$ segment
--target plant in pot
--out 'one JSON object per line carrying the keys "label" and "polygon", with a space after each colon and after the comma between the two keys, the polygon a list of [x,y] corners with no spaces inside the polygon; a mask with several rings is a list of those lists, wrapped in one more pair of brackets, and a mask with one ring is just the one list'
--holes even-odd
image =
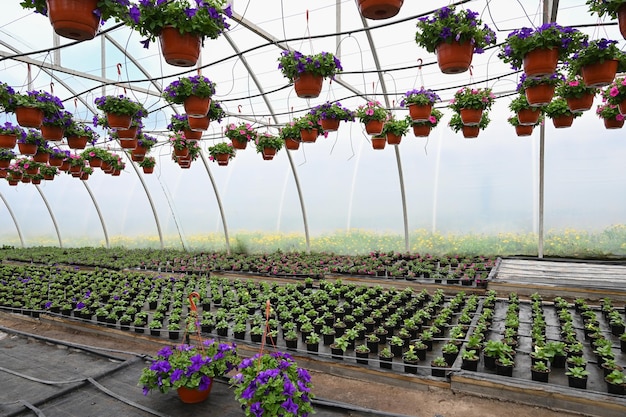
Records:
{"label": "plant in pot", "polygon": [[297,51],[293,51],[283,50],[278,60],[279,62],[278,68],[286,78],[287,78],[293,83],[297,96],[303,98],[314,98],[319,96],[322,88],[323,79],[329,77],[334,78],[335,75],[343,70],[340,61],[331,53],[325,52],[309,55],[305,55]]}
{"label": "plant in pot", "polygon": [[525,74],[529,77],[541,77],[553,74],[556,70],[559,61],[563,62],[574,52],[580,49],[587,40],[587,35],[572,27],[563,27],[554,22],[550,22],[533,29],[526,27],[512,31],[507,37],[506,41],[501,45],[498,56],[503,62],[511,64],[511,68],[517,70],[523,67]]}
{"label": "plant in pot", "polygon": [[414,122],[425,122],[429,120],[435,103],[441,101],[440,97],[433,90],[422,88],[418,89],[414,89],[406,92],[400,102],[401,107],[408,107],[410,119]]}
{"label": "plant in pot", "polygon": [[285,341],[287,349],[297,349],[298,341],[298,337],[297,332],[293,329],[287,331],[284,336]]}
{"label": "plant in pot", "polygon": [[393,361],[394,354],[392,352],[389,347],[384,347],[383,349],[379,351],[378,356],[380,362],[379,363],[380,368],[387,369],[392,369]]}
{"label": "plant in pot", "polygon": [[355,121],[355,113],[347,108],[343,107],[340,102],[327,102],[317,106],[310,110],[311,114],[317,117],[321,126],[324,131],[329,132],[337,130],[341,121]]}
{"label": "plant in pot", "polygon": [[537,360],[531,367],[531,378],[533,381],[544,382],[548,382],[549,375],[550,373],[550,369],[547,364],[547,361],[543,360]]}
{"label": "plant in pot", "polygon": [[258,354],[250,358],[243,359],[237,368],[238,372],[230,379],[230,383],[234,388],[235,398],[241,405],[247,417],[254,417],[266,415],[277,415],[306,416],[313,413],[313,407],[310,400],[314,398],[312,391],[311,377],[306,369],[298,367],[296,362],[289,354],[281,352]]}
{"label": "plant in pot", "polygon": [[83,4],[72,4],[76,2],[68,2],[56,0],[25,0],[20,2],[21,6],[26,9],[34,9],[34,11],[48,17],[56,33],[61,36],[71,39],[78,40],[88,40],[94,38],[100,25],[111,18],[118,22],[124,22],[129,14],[129,3],[111,0],[90,0],[79,2]]}
{"label": "plant in pot", "polygon": [[622,69],[625,55],[616,45],[617,41],[601,38],[590,41],[582,48],[571,56],[569,65],[571,73],[576,74],[580,74],[586,85],[590,87],[603,87],[610,84],[613,80],[617,71]]}
{"label": "plant in pot", "polygon": [[614,20],[617,19],[620,31],[623,37],[626,39],[626,2],[622,0],[612,0],[608,1],[602,0],[587,0],[586,3],[590,14],[596,14],[600,18],[604,17],[605,15]]}
{"label": "plant in pot", "polygon": [[226,166],[230,160],[235,157],[236,152],[232,145],[225,142],[222,142],[211,146],[208,149],[210,155],[209,159],[213,161],[217,161],[219,165]]}
{"label": "plant in pot", "polygon": [[568,383],[569,387],[584,389],[586,389],[589,372],[585,368],[581,367],[573,367],[568,369],[564,374],[568,376]]}
{"label": "plant in pot", "polygon": [[[301,136],[301,129],[295,125],[293,121],[282,126],[279,130],[279,137],[284,141],[286,149],[291,150],[298,150],[300,146]],[[317,137],[317,133],[314,137],[316,139]]]}
{"label": "plant in pot", "polygon": [[294,129],[297,129],[300,133],[300,138],[302,142],[307,143],[312,143],[316,141],[318,136],[324,134],[320,121],[314,114],[308,113],[303,116],[297,118],[293,120],[294,125]]}
{"label": "plant in pot", "polygon": [[167,346],[161,349],[147,367],[143,369],[138,384],[143,387],[144,396],[152,390],[157,390],[165,394],[171,389],[176,389],[183,402],[187,402],[187,395],[191,395],[190,402],[201,402],[209,395],[214,377],[222,377],[234,369],[240,363],[235,346],[227,343],[221,343],[211,339],[203,341],[199,346],[183,344],[175,347]]}
{"label": "plant in pot", "polygon": [[572,356],[567,358],[566,363],[568,369],[572,367],[579,367],[586,368],[587,362],[587,360],[582,356]]}
{"label": "plant in pot", "polygon": [[5,122],[4,125],[0,125],[0,148],[9,149],[13,149],[17,143],[17,139],[25,137],[26,133],[20,126],[11,124],[10,122]]}
{"label": "plant in pot", "polygon": [[211,98],[215,93],[215,84],[206,77],[198,74],[194,76],[184,77],[170,83],[164,90],[162,95],[168,103],[177,104],[183,104],[188,117],[203,117],[207,116],[210,106]]}
{"label": "plant in pot", "polygon": [[479,355],[477,351],[473,349],[470,349],[466,347],[461,354],[462,362],[461,368],[465,370],[476,371],[479,361]]}
{"label": "plant in pot", "polygon": [[410,345],[408,350],[402,355],[404,366],[404,372],[407,373],[417,374],[417,366],[416,366],[419,362],[419,358],[416,353],[414,345]]}
{"label": "plant in pot", "polygon": [[100,136],[90,127],[82,123],[72,121],[65,129],[65,137],[67,138],[68,146],[73,149],[84,149],[88,144],[95,145]]}
{"label": "plant in pot", "polygon": [[509,109],[517,114],[518,121],[519,125],[523,125],[534,126],[540,123],[540,119],[542,115],[542,108],[540,107],[531,106],[524,92],[522,90],[519,95],[509,103]]}
{"label": "plant in pot", "polygon": [[[433,108],[430,115],[426,121],[416,122],[412,122],[413,132],[416,137],[427,137],[432,129],[437,126],[444,114],[439,110]],[[437,276],[433,273],[432,277]]]}
{"label": "plant in pot", "polygon": [[49,114],[45,114],[40,128],[42,135],[46,140],[55,141],[60,141],[63,137],[66,131],[73,123],[73,114],[64,110],[60,110]]}
{"label": "plant in pot", "polygon": [[478,136],[479,132],[487,127],[491,121],[488,115],[488,112],[483,112],[479,124],[474,126],[469,126],[464,124],[461,118],[460,114],[456,113],[452,116],[448,124],[451,129],[455,132],[462,131],[464,138],[474,138]]}
{"label": "plant in pot", "polygon": [[13,102],[15,94],[15,90],[10,86],[6,83],[0,81],[0,111],[7,112],[14,112],[14,106]]}
{"label": "plant in pot", "polygon": [[250,123],[245,122],[237,125],[231,123],[226,126],[224,130],[224,135],[231,140],[233,148],[238,149],[246,149],[248,141],[256,141],[258,136],[258,132],[254,129]]}
{"label": "plant in pot", "polygon": [[449,364],[446,361],[442,356],[439,356],[434,358],[431,362],[431,375],[434,377],[445,377],[446,375],[447,368],[449,368]]}
{"label": "plant in pot", "polygon": [[342,360],[346,350],[347,350],[349,342],[349,338],[345,335],[334,339],[335,340],[330,346],[332,358]]}
{"label": "plant in pot", "polygon": [[15,112],[18,124],[23,127],[39,128],[43,122],[44,117],[54,115],[65,108],[59,98],[51,94],[44,91],[32,91],[28,91],[24,94],[16,93],[13,97],[9,106],[4,109],[8,112]]}
{"label": "plant in pot", "polygon": [[272,160],[276,153],[283,147],[284,141],[278,137],[272,135],[267,132],[265,132],[258,135],[256,141],[256,152],[262,154],[264,160]]}
{"label": "plant in pot", "polygon": [[465,72],[471,64],[474,53],[483,53],[485,47],[496,44],[496,33],[478,18],[479,14],[468,9],[462,9],[458,10],[454,7],[444,7],[435,11],[431,17],[422,17],[418,19],[416,37],[416,43],[431,53],[436,52],[439,67],[442,72],[448,74],[455,74]]}
{"label": "plant in pot", "polygon": [[573,75],[575,76],[570,76],[562,83],[557,86],[555,92],[560,97],[566,99],[569,109],[573,112],[581,112],[589,110],[592,107],[595,94],[598,92],[598,88],[587,86],[580,75]]}
{"label": "plant in pot", "polygon": [[460,114],[463,124],[467,126],[475,126],[480,124],[482,114],[491,108],[495,100],[495,96],[490,88],[476,88],[464,87],[455,93],[448,106],[450,108],[458,114]]}
{"label": "plant in pot", "polygon": [[596,109],[596,113],[603,121],[606,129],[618,129],[623,127],[624,123],[624,116],[619,111],[618,107],[616,105],[604,104],[602,105],[598,105]]}
{"label": "plant in pot", "polygon": [[496,360],[502,358],[511,358],[514,356],[515,352],[512,347],[501,341],[497,340],[488,340],[485,344],[483,348],[483,352],[484,364],[487,369],[496,369]]}
{"label": "plant in pot", "polygon": [[626,375],[622,371],[618,370],[614,370],[604,377],[605,381],[607,384],[607,389],[608,393],[620,395],[624,395],[626,392]]}
{"label": "plant in pot", "polygon": [[557,97],[543,108],[545,115],[552,119],[555,128],[566,128],[571,126],[575,118],[582,116],[581,112],[572,112],[569,107],[566,99],[561,97]]}
{"label": "plant in pot", "polygon": [[113,129],[120,129],[122,130],[129,129],[134,119],[140,119],[147,116],[148,112],[143,105],[123,95],[115,96],[111,95],[99,97],[93,101],[98,109],[106,113],[108,126]]}
{"label": "plant in pot", "polygon": [[369,354],[371,351],[369,347],[365,344],[360,344],[355,346],[356,362],[359,364],[363,364],[367,365],[368,364],[368,360]]}
{"label": "plant in pot", "polygon": [[520,75],[520,80],[517,87],[518,92],[524,91],[524,93],[530,106],[536,107],[545,106],[552,100],[557,86],[564,82],[564,76],[558,73],[536,78],[528,77],[524,74]]}
{"label": "plant in pot", "polygon": [[201,46],[206,38],[216,39],[230,27],[225,17],[232,17],[231,5],[224,0],[208,0],[191,3],[185,0],[172,0],[168,1],[156,0],[147,0],[139,2],[126,20],[126,24],[147,38],[141,42],[145,48],[149,48],[149,43],[159,38],[164,57],[167,63],[171,65],[187,67],[195,65],[199,55]]}
{"label": "plant in pot", "polygon": [[376,101],[368,101],[367,103],[358,107],[356,111],[356,116],[361,123],[365,124],[365,129],[368,135],[381,135],[385,121],[389,118],[389,114],[388,110],[384,108],[380,102]]}
{"label": "plant in pot", "polygon": [[310,352],[315,353],[313,352],[318,352],[319,348],[319,346],[320,338],[318,334],[314,332],[310,332],[306,338],[305,342],[307,346],[307,351]]}
{"label": "plant in pot", "polygon": [[[383,129],[380,136],[383,136],[387,143],[391,145],[396,145],[400,144],[402,138],[408,131],[412,124],[410,116],[397,120],[392,114],[384,124]],[[371,143],[374,143],[373,139]]]}

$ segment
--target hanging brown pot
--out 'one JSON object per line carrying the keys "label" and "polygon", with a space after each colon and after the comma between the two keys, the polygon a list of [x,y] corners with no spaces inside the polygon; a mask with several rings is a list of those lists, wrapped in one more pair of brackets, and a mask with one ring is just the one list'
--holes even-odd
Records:
{"label": "hanging brown pot", "polygon": [[211,101],[211,97],[200,97],[195,95],[191,95],[183,101],[185,112],[188,117],[203,117],[207,115],[209,110]]}
{"label": "hanging brown pot", "polygon": [[539,85],[530,86],[525,88],[525,93],[529,104],[534,107],[538,107],[546,105],[550,103],[554,95],[555,89],[555,85],[545,84],[537,84]]}
{"label": "hanging brown pot", "polygon": [[134,139],[124,139],[120,138],[119,140],[120,146],[124,149],[134,149],[137,145],[138,140],[136,138]]}
{"label": "hanging brown pot", "polygon": [[398,135],[391,133],[387,133],[386,138],[386,142],[390,145],[398,145],[400,144],[402,139],[402,135]]}
{"label": "hanging brown pot", "polygon": [[[0,160],[0,169],[5,169],[9,167],[10,166],[11,160],[6,160]],[[4,172],[6,171],[2,171],[0,172]]]}
{"label": "hanging brown pot", "polygon": [[385,148],[386,144],[386,137],[375,136],[371,138],[371,141],[373,149],[377,150],[381,150]]}
{"label": "hanging brown pot", "polygon": [[181,34],[179,30],[171,26],[167,26],[162,29],[160,36],[160,42],[163,55],[167,63],[174,66],[187,67],[194,66],[198,59],[200,53],[201,41],[199,36],[194,34],[189,33]]}
{"label": "hanging brown pot", "polygon": [[33,159],[35,162],[42,163],[48,163],[50,158],[50,154],[46,152],[40,152],[39,149],[35,155],[33,155]]}
{"label": "hanging brown pot", "polygon": [[462,128],[462,132],[464,137],[469,139],[470,138],[474,138],[478,137],[480,130],[478,126],[468,126],[464,125]]}
{"label": "hanging brown pot", "polygon": [[574,116],[572,115],[562,115],[552,118],[552,121],[555,128],[567,128],[572,126],[574,120]]}
{"label": "hanging brown pot", "polygon": [[44,116],[44,111],[38,108],[32,107],[18,106],[15,110],[16,119],[18,124],[23,127],[30,128],[38,128],[42,125]]}
{"label": "hanging brown pot", "polygon": [[467,41],[462,43],[458,42],[453,42],[449,43],[443,42],[438,45],[436,49],[438,65],[443,74],[458,74],[468,70],[473,58],[474,46],[471,42]]}
{"label": "hanging brown pot", "polygon": [[538,121],[542,111],[538,108],[532,109],[523,109],[517,112],[518,120],[520,125],[535,125]]}
{"label": "hanging brown pot", "polygon": [[36,144],[26,143],[18,143],[18,147],[19,151],[22,155],[34,155],[37,151],[37,146]]}
{"label": "hanging brown pot", "polygon": [[237,138],[232,138],[231,140],[233,148],[240,150],[245,150],[247,147],[248,141],[246,140],[240,140]]}
{"label": "hanging brown pot", "polygon": [[86,136],[69,136],[67,139],[68,145],[70,148],[75,149],[84,149],[86,146],[88,141],[88,137]]}
{"label": "hanging brown pot", "polygon": [[298,137],[298,139],[292,138],[285,138],[285,147],[289,150],[298,150],[300,146],[300,141]]}
{"label": "hanging brown pot", "polygon": [[138,126],[131,126],[130,128],[122,130],[117,130],[117,134],[120,139],[134,139],[136,136],[138,132]]}
{"label": "hanging brown pot", "polygon": [[318,135],[318,129],[314,129],[306,130],[308,129],[304,129],[300,131],[301,139],[302,142],[310,143],[314,143],[317,139]]}
{"label": "hanging brown pot", "polygon": [[432,112],[432,104],[425,105],[411,104],[408,107],[410,116],[413,122],[419,122],[428,121]]}
{"label": "hanging brown pot", "polygon": [[131,152],[131,160],[135,162],[142,162],[145,158],[145,154],[137,154],[133,152]]}
{"label": "hanging brown pot", "polygon": [[470,126],[475,126],[479,125],[482,117],[483,109],[474,109],[466,108],[460,110],[460,115],[463,125]]}
{"label": "hanging brown pot", "polygon": [[617,60],[608,60],[601,63],[597,63],[583,66],[581,68],[581,73],[583,80],[588,87],[595,87],[600,88],[609,85],[613,80],[617,72],[618,62]]}
{"label": "hanging brown pot", "polygon": [[262,154],[263,160],[273,160],[274,156],[276,155],[276,151],[278,151],[274,148],[267,148],[267,147],[263,149]]}
{"label": "hanging brown pot", "polygon": [[33,178],[32,177],[31,182],[33,185],[37,185],[41,184],[42,180],[41,178]]}
{"label": "hanging brown pot", "polygon": [[230,159],[230,155],[228,154],[217,154],[215,158],[220,166],[224,166],[228,165]]}
{"label": "hanging brown pot", "polygon": [[315,75],[308,72],[304,72],[299,74],[298,78],[294,79],[294,88],[298,97],[303,98],[314,98],[318,97],[321,92],[323,83],[323,77],[320,75]]}
{"label": "hanging brown pot", "polygon": [[198,389],[192,389],[184,387],[181,387],[177,389],[178,396],[183,403],[190,403],[190,404],[203,402],[207,399],[211,391],[213,383],[212,378],[207,389],[201,391]]}
{"label": "hanging brown pot", "polygon": [[606,129],[619,129],[623,127],[624,123],[624,119],[618,120],[614,117],[612,118],[607,118],[603,119],[604,123]]}
{"label": "hanging brown pot", "polygon": [[419,137],[428,137],[429,135],[431,130],[431,126],[428,124],[414,124],[413,126],[413,130],[414,136]]}
{"label": "hanging brown pot", "polygon": [[403,0],[359,0],[357,1],[360,14],[364,17],[370,19],[375,20],[388,19],[398,14],[403,4]]}
{"label": "hanging brown pot", "polygon": [[138,155],[146,155],[149,149],[147,147],[137,144],[135,148],[133,149],[132,153]]}
{"label": "hanging brown pot", "polygon": [[43,138],[50,141],[59,141],[63,139],[64,133],[64,129],[58,126],[42,125],[40,129]]}
{"label": "hanging brown pot", "polygon": [[71,39],[78,40],[88,40],[94,38],[100,23],[100,18],[94,12],[97,7],[98,0],[47,0],[48,11],[48,15],[55,32],[60,36]]}
{"label": "hanging brown pot", "polygon": [[517,136],[523,137],[524,136],[528,136],[532,135],[534,128],[534,126],[530,125],[517,125],[519,126],[515,126],[515,129]]}
{"label": "hanging brown pot", "polygon": [[17,142],[17,136],[15,135],[0,134],[0,148],[7,149],[13,149],[15,146]]}
{"label": "hanging brown pot", "polygon": [[81,172],[80,179],[84,181],[87,181],[89,179],[90,175],[89,173],[85,172]]}
{"label": "hanging brown pot", "polygon": [[188,156],[189,154],[189,148],[185,147],[186,148],[178,149],[174,148],[174,155],[178,158],[184,158]]}
{"label": "hanging brown pot", "polygon": [[557,47],[552,48],[543,48],[532,50],[525,55],[523,59],[523,68],[526,75],[531,78],[540,78],[551,75],[555,72],[558,62],[558,55],[559,51]]}
{"label": "hanging brown pot", "polygon": [[334,119],[330,118],[332,119],[320,119],[320,124],[323,130],[328,132],[337,131],[340,124],[340,119]]}
{"label": "hanging brown pot", "polygon": [[89,163],[92,168],[96,168],[96,167],[100,168],[102,167],[103,161],[101,158],[97,157],[92,157],[89,161]]}
{"label": "hanging brown pot", "polygon": [[584,94],[580,97],[572,97],[566,99],[570,111],[575,112],[581,112],[589,110],[592,107],[595,95],[593,94]]}
{"label": "hanging brown pot", "polygon": [[202,137],[203,131],[201,130],[196,131],[188,129],[184,129],[183,132],[185,136],[186,139],[191,140],[200,140]]}
{"label": "hanging brown pot", "polygon": [[144,174],[152,174],[154,171],[154,167],[149,167],[145,166],[143,167],[142,167]]}
{"label": "hanging brown pot", "polygon": [[208,116],[204,116],[206,117],[189,117],[188,119],[188,123],[190,127],[191,130],[201,132],[207,130],[209,126],[210,122],[210,120]]}
{"label": "hanging brown pot", "polygon": [[626,4],[622,4],[618,9],[617,12],[618,24],[620,31],[620,32],[624,39],[626,39]]}
{"label": "hanging brown pot", "polygon": [[111,129],[124,130],[129,129],[132,123],[132,116],[128,115],[112,113],[107,113],[106,115],[108,124]]}
{"label": "hanging brown pot", "polygon": [[372,120],[366,123],[365,124],[365,129],[367,134],[372,135],[378,135],[382,132],[384,125],[384,121]]}
{"label": "hanging brown pot", "polygon": [[[63,164],[63,158],[58,157],[54,157],[51,155],[50,155],[48,163],[50,166],[59,167]],[[89,164],[92,166],[94,165]]]}

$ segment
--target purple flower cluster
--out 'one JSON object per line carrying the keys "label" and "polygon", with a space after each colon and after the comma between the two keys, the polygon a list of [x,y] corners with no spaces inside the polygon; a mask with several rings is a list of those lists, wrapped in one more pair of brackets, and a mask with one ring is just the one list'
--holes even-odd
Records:
{"label": "purple flower cluster", "polygon": [[340,102],[335,102],[333,103],[327,102],[311,109],[309,113],[316,116],[320,119],[338,119],[346,121],[355,121],[355,113],[347,108],[342,106]]}
{"label": "purple flower cluster", "polygon": [[236,385],[235,392],[246,411],[247,416],[262,417],[266,411],[279,405],[285,412],[300,416],[308,416],[312,409],[310,403],[311,378],[307,370],[296,366],[295,362],[291,356],[282,352],[274,352],[268,355],[258,354],[242,361],[239,367],[240,373],[234,376],[231,381]]}
{"label": "purple flower cluster", "polygon": [[[408,91],[404,94],[404,98],[400,102],[400,106],[404,107],[409,104],[413,103],[420,104],[425,104],[429,103],[432,104],[442,100],[441,99],[438,94],[437,94],[432,90],[423,88],[415,89]],[[423,102],[428,102],[426,103],[421,103]]]}

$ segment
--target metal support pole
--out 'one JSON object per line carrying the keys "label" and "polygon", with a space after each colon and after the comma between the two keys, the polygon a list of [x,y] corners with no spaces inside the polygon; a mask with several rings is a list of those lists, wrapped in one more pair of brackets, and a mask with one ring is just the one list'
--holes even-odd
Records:
{"label": "metal support pole", "polygon": [[226,246],[227,254],[231,254],[229,239],[228,228],[222,203],[216,184],[209,167],[208,162],[203,152],[201,150],[200,155],[206,171],[208,175],[213,189],[220,214],[224,231],[225,241]]}
{"label": "metal support pole", "polygon": [[42,191],[39,185],[35,185],[35,187],[39,193],[49,213],[55,229],[57,236],[60,248],[63,248],[63,245],[59,227],[53,212],[50,206],[48,201]]}
{"label": "metal support pole", "polygon": [[105,238],[106,246],[108,250],[110,247],[110,242],[105,222],[99,206],[95,197],[88,185],[87,181],[81,181],[85,187],[93,203],[98,215],[103,231]]}
{"label": "metal support pole", "polygon": [[2,193],[0,193],[0,197],[4,203],[13,221],[20,240],[21,247],[24,248],[25,246],[23,235],[21,229],[13,211]]}

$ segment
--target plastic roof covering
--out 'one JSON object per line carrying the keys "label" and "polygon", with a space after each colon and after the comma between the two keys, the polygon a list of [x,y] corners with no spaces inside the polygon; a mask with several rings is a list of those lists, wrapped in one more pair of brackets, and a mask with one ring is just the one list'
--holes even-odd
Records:
{"label": "plastic roof covering", "polygon": [[[508,123],[510,95],[520,77],[496,58],[497,48],[474,56],[472,72],[454,75],[440,74],[435,56],[418,47],[414,40],[416,18],[450,3],[446,1],[406,1],[398,15],[385,21],[362,20],[353,0],[234,1],[235,20],[226,36],[206,41],[201,56],[201,73],[217,83],[216,96],[230,115],[219,124],[213,121],[201,144],[203,149],[223,139],[224,124],[246,120],[270,132],[319,103],[337,100],[353,110],[369,97],[386,103],[400,118],[408,113],[397,105],[405,91],[423,86],[437,90],[445,104],[459,87],[468,84],[491,87],[500,97],[491,113],[492,124],[475,140],[467,140],[447,127],[450,110],[428,139],[406,136],[400,145],[375,152],[359,123],[343,123],[338,131],[294,151],[281,150],[273,161],[263,161],[253,148],[238,152],[227,168],[199,160],[185,171],[171,161],[169,144],[156,147],[157,172],[145,176],[129,162],[119,178],[97,172],[86,184],[67,175],[37,187],[25,184],[10,188],[5,181],[0,182],[0,242],[20,245],[18,233],[9,211],[15,215],[24,244],[98,245],[124,243],[124,239],[142,239],[146,245],[159,245],[159,231],[167,246],[192,247],[207,234],[223,233],[225,223],[231,235],[244,231],[321,234],[356,229],[403,234],[418,229],[459,233],[536,232],[538,227],[539,128],[530,138],[518,138]],[[77,44],[60,37],[61,49],[47,51],[56,44],[48,19],[20,8],[18,1],[4,1],[0,23],[0,79],[20,91],[52,88],[78,119],[92,120],[94,98],[104,94],[132,94],[151,111],[144,130],[167,140],[166,126],[174,109],[158,97],[161,89],[179,76],[196,74],[197,69],[168,66],[161,57],[158,44],[143,50],[140,36],[122,25],[93,40]],[[626,144],[623,131],[607,131],[592,110],[576,120],[573,128],[557,130],[548,122],[545,129],[545,229],[600,229],[626,221]],[[319,99],[299,99],[277,68],[278,55],[286,46],[304,53],[333,52],[340,56],[345,72],[334,82],[326,81]],[[536,0],[504,1],[475,0],[461,6],[479,12],[484,22],[497,32],[500,43],[512,29],[542,24],[542,3]],[[623,41],[615,24],[596,26],[598,19],[588,14],[584,0],[570,0],[559,5],[557,23],[577,26],[593,37],[605,37]],[[152,213],[148,194],[154,203],[158,226]],[[114,141],[100,145],[116,149]],[[1,114],[0,123],[14,116]],[[404,221],[403,190],[407,213]],[[218,202],[222,203],[224,223]]]}

